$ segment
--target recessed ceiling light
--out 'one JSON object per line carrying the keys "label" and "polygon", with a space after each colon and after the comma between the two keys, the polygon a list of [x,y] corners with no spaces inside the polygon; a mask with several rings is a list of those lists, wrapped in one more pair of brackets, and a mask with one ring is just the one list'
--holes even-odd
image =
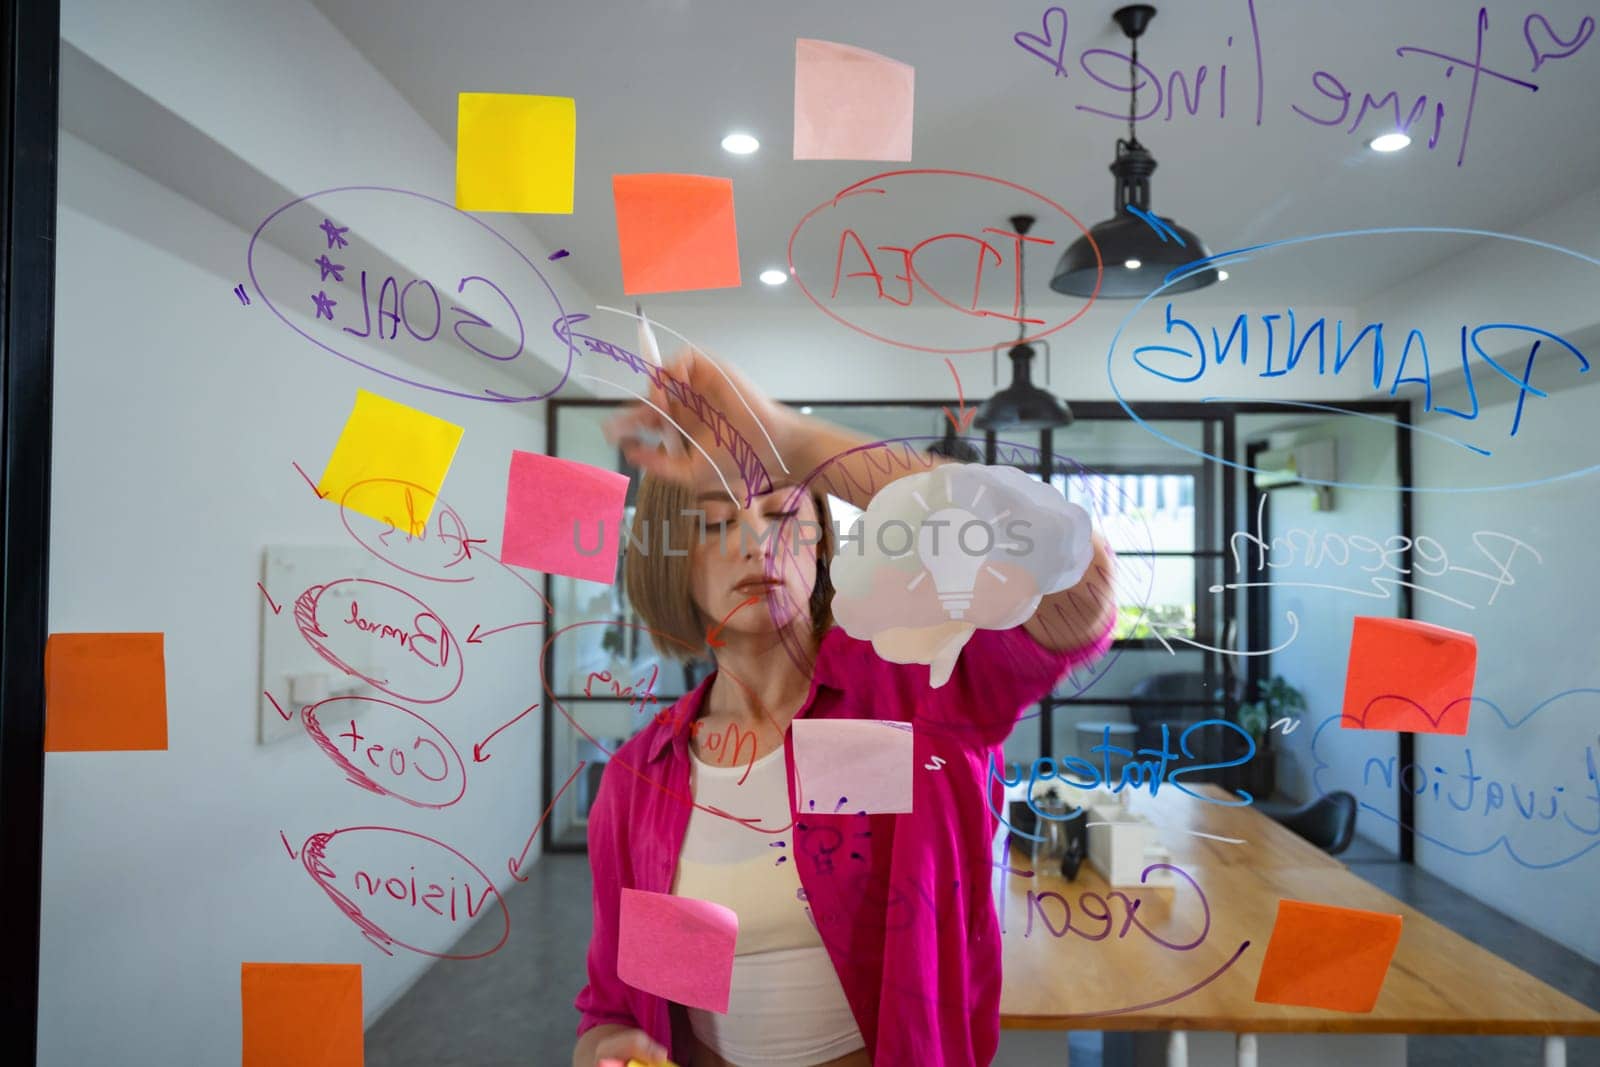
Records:
{"label": "recessed ceiling light", "polygon": [[1124,264],[1125,268],[1132,270],[1139,270],[1143,262],[1136,258],[1128,258]]}
{"label": "recessed ceiling light", "polygon": [[1392,132],[1373,138],[1369,143],[1369,147],[1378,152],[1395,152],[1407,147],[1412,141],[1407,134],[1400,132]]}
{"label": "recessed ceiling light", "polygon": [[783,284],[787,278],[786,272],[778,269],[768,269],[761,272],[759,276],[760,281],[770,286],[775,286]]}
{"label": "recessed ceiling light", "polygon": [[1218,270],[1217,275],[1219,281],[1226,281],[1229,277],[1229,272],[1225,270]]}
{"label": "recessed ceiling light", "polygon": [[799,409],[802,414],[806,414],[808,415],[812,413],[813,409],[811,406],[807,405],[808,406],[803,406]]}
{"label": "recessed ceiling light", "polygon": [[759,141],[752,135],[740,132],[729,134],[722,139],[721,146],[727,151],[734,154],[745,155],[751,154],[757,151],[759,147]]}

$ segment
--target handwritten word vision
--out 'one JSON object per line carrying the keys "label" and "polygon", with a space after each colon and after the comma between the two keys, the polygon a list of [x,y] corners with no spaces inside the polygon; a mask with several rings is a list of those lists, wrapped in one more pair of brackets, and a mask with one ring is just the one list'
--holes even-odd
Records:
{"label": "handwritten word vision", "polygon": [[[1593,35],[1596,20],[1587,15],[1559,31],[1543,13],[1490,18],[1488,6],[1476,8],[1474,25],[1468,26],[1470,7],[1450,7],[1449,35],[1439,48],[1405,44],[1395,47],[1395,81],[1414,81],[1414,60],[1429,61],[1438,78],[1433,89],[1408,99],[1390,85],[1358,85],[1326,68],[1307,71],[1304,88],[1284,108],[1310,124],[1368,138],[1390,132],[1426,132],[1429,151],[1446,142],[1458,145],[1456,166],[1464,164],[1479,92],[1493,85],[1496,92],[1536,93],[1540,86],[1519,75],[1538,72],[1545,63],[1570,57],[1583,49]],[[1260,126],[1267,111],[1265,68],[1276,57],[1263,33],[1254,0],[1242,0],[1231,22],[1219,25],[1207,61],[1162,72],[1142,62],[1133,66],[1137,79],[1129,86],[1130,55],[1116,49],[1092,47],[1077,53],[1077,71],[1067,70],[1069,12],[1061,6],[1046,7],[1040,21],[1043,36],[1025,30],[1014,35],[1015,44],[1053,67],[1054,73],[1092,102],[1074,104],[1076,110],[1122,123],[1129,120],[1129,108],[1120,101],[1136,90],[1145,109],[1133,115],[1134,122],[1189,120],[1228,118],[1228,65],[1253,52],[1254,123]],[[1389,49],[1379,36],[1372,44],[1382,54]],[[1205,85],[1214,63],[1215,77],[1209,92]],[[1493,67],[1486,58],[1486,47],[1494,48]],[[1096,11],[1093,32],[1103,28]]]}
{"label": "handwritten word vision", "polygon": [[[1278,378],[1294,373],[1314,350],[1317,376],[1329,375],[1329,350],[1332,346],[1332,375],[1339,376],[1360,351],[1366,353],[1373,389],[1383,388],[1387,359],[1399,331],[1385,332],[1386,323],[1378,322],[1347,330],[1342,318],[1329,325],[1324,315],[1308,321],[1298,319],[1291,307],[1284,314],[1239,314],[1223,327],[1209,325],[1210,346],[1194,323],[1175,315],[1172,302],[1165,305],[1165,335],[1178,337],[1180,345],[1146,344],[1133,349],[1132,360],[1145,372],[1164,381],[1183,384],[1199,382],[1210,367],[1227,366],[1237,347],[1237,367],[1248,368],[1252,335],[1256,341],[1258,378]],[[1433,404],[1432,364],[1427,338],[1419,328],[1409,328],[1401,341],[1398,361],[1393,364],[1388,393],[1394,397],[1402,385],[1421,385],[1424,411],[1433,411],[1474,422],[1481,414],[1469,351],[1518,390],[1507,436],[1515,437],[1521,426],[1526,398],[1549,395],[1533,384],[1535,362],[1546,342],[1565,350],[1577,363],[1580,374],[1589,370],[1589,361],[1576,346],[1556,333],[1531,325],[1495,322],[1459,328],[1459,358],[1471,410],[1461,410]],[[1485,351],[1479,338],[1489,331],[1514,331],[1533,337],[1520,377]]]}
{"label": "handwritten word vision", "polygon": [[[1486,571],[1451,563],[1445,547],[1437,540],[1422,534],[1414,538],[1393,534],[1381,542],[1364,535],[1294,528],[1268,538],[1264,525],[1265,495],[1259,501],[1254,532],[1243,530],[1232,532],[1228,542],[1235,574],[1243,572],[1252,545],[1256,546],[1254,569],[1269,571],[1292,567],[1318,571],[1328,564],[1341,572],[1353,567],[1369,576],[1370,588],[1298,581],[1234,582],[1212,586],[1210,591],[1279,585],[1322,588],[1388,600],[1396,587],[1405,587],[1469,609],[1477,607],[1473,602],[1449,595],[1445,590],[1419,584],[1398,576],[1415,574],[1438,579],[1456,573],[1490,583],[1485,606],[1492,605],[1502,590],[1517,583],[1510,568],[1523,550],[1542,565],[1544,557],[1529,544],[1507,533],[1480,529],[1472,534],[1473,546],[1492,570]],[[1404,566],[1405,552],[1412,550],[1412,566]],[[1240,545],[1246,546],[1241,560]]]}

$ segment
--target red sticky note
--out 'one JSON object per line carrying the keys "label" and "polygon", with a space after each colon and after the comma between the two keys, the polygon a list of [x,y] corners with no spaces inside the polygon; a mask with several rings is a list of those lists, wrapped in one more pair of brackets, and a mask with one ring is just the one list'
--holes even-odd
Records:
{"label": "red sticky note", "polygon": [[635,294],[735,287],[741,284],[732,179],[682,174],[618,174],[612,180],[624,293]]}
{"label": "red sticky note", "polygon": [[539,454],[513,450],[508,478],[501,561],[512,565],[609,584],[614,582],[628,480],[625,475],[580,463]]}
{"label": "red sticky note", "polygon": [[1476,641],[1470,634],[1415,621],[1380,617],[1355,617],[1349,656],[1341,722],[1343,728],[1386,730],[1462,735],[1467,734],[1476,662]]}
{"label": "red sticky note", "polygon": [[46,752],[164,750],[168,749],[163,633],[60,633],[48,635],[45,658],[46,715],[45,746]]}
{"label": "red sticky note", "polygon": [[621,890],[617,975],[628,984],[686,1006],[727,1013],[733,963],[738,931],[737,915],[730,908],[707,901],[625,888]]}
{"label": "red sticky note", "polygon": [[241,967],[243,1067],[363,1067],[362,970],[359,964],[245,963]]}
{"label": "red sticky note", "polygon": [[808,813],[911,813],[913,808],[914,731],[909,723],[875,720],[806,719],[796,719],[791,725],[799,810]]}
{"label": "red sticky note", "polygon": [[832,42],[800,38],[796,42],[793,158],[797,159],[911,161],[912,152],[915,73],[912,66],[864,49]]}
{"label": "red sticky note", "polygon": [[1374,1008],[1402,932],[1403,916],[1286,899],[1281,899],[1254,998],[1258,1002],[1314,1007],[1351,1012],[1369,1012]]}

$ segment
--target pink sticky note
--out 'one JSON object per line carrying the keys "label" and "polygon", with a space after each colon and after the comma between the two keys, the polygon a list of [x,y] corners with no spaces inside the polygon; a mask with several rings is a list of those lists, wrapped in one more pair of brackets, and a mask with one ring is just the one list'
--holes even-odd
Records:
{"label": "pink sticky note", "polygon": [[914,733],[910,724],[878,720],[797,719],[791,724],[797,788],[797,805],[802,814],[866,813],[910,813],[913,808]]}
{"label": "pink sticky note", "polygon": [[738,931],[737,915],[729,908],[709,901],[625,888],[621,890],[617,974],[628,984],[683,1005],[724,1013],[728,1010],[732,969]]}
{"label": "pink sticky note", "polygon": [[615,580],[621,523],[628,482],[627,476],[580,463],[532,453],[513,451],[509,470],[502,544],[503,563],[609,584]]}
{"label": "pink sticky note", "polygon": [[821,159],[908,161],[912,159],[914,67],[861,48],[825,41],[800,38],[796,44],[794,131],[794,159]]}

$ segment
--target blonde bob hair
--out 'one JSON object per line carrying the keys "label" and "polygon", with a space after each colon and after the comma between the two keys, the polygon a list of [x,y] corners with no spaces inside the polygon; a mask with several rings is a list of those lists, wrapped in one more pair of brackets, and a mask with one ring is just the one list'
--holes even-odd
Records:
{"label": "blonde bob hair", "polygon": [[[663,639],[652,642],[659,653],[681,661],[709,657],[705,631],[718,620],[707,618],[694,601],[691,580],[692,552],[678,550],[680,546],[692,546],[704,534],[703,517],[696,522],[696,496],[687,486],[645,474],[639,486],[635,512],[624,556],[624,581],[627,598],[650,631]],[[818,639],[833,625],[831,606],[833,588],[827,571],[834,552],[832,521],[826,495],[813,489],[810,494],[822,532],[818,545],[816,581],[809,602],[813,638]],[[780,551],[796,542],[789,530],[792,518],[776,538]]]}

